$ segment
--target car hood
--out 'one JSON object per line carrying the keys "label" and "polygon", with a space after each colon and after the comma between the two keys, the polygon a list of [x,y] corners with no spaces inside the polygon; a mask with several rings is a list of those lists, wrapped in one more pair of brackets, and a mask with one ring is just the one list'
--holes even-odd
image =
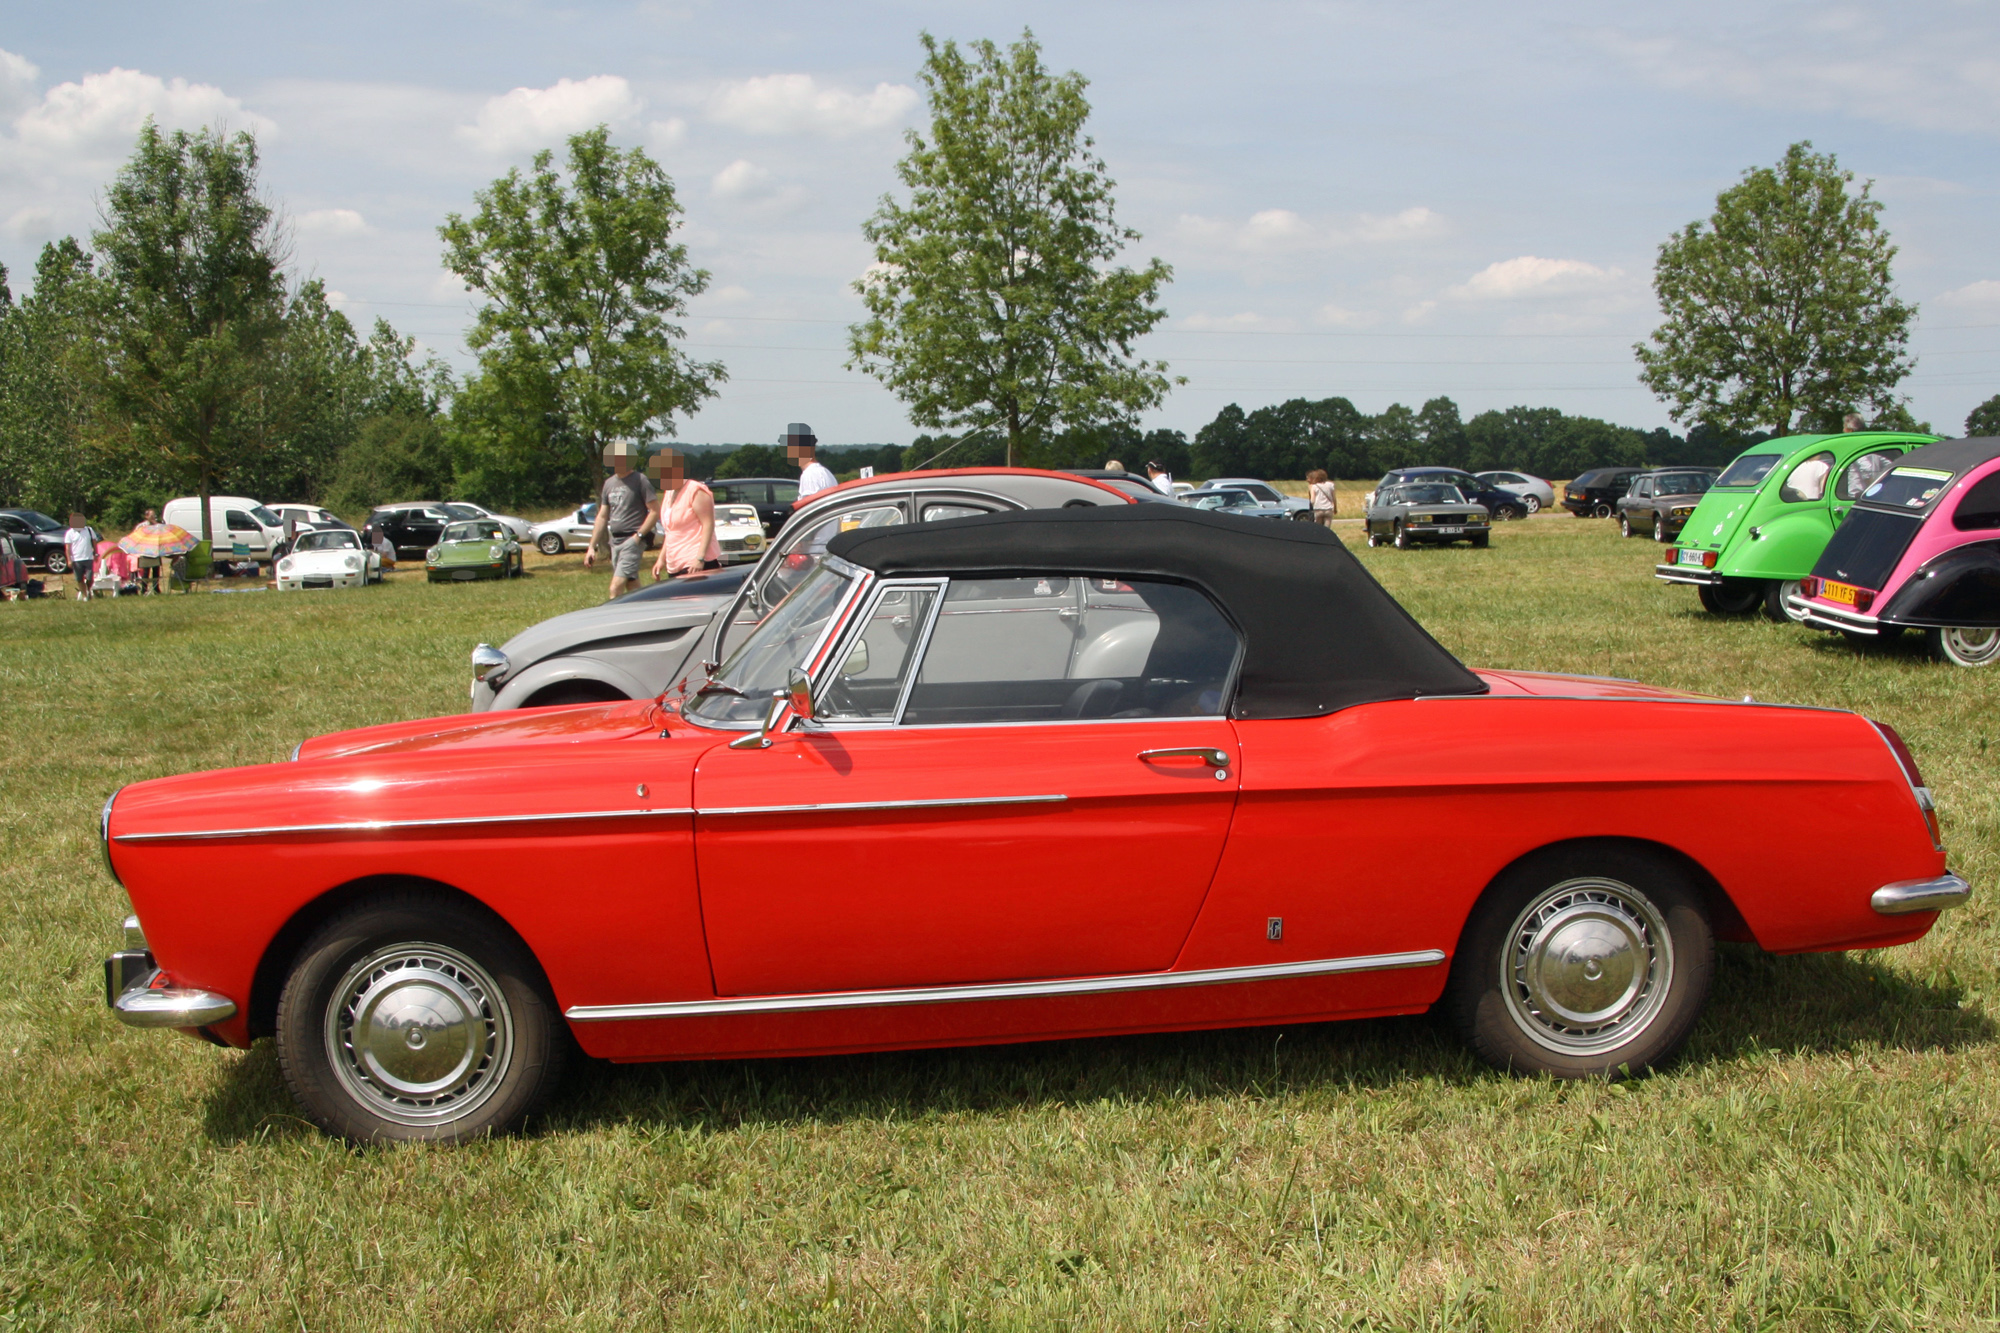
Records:
{"label": "car hood", "polygon": [[300,746],[297,759],[310,760],[368,755],[407,754],[426,751],[455,751],[539,745],[567,745],[615,739],[664,728],[670,716],[653,700],[643,700],[430,718],[334,733],[307,740]]}
{"label": "car hood", "polygon": [[512,675],[545,658],[609,641],[642,639],[671,631],[704,628],[735,595],[741,580],[729,579],[727,591],[648,600],[621,599],[563,614],[528,627],[501,645]]}

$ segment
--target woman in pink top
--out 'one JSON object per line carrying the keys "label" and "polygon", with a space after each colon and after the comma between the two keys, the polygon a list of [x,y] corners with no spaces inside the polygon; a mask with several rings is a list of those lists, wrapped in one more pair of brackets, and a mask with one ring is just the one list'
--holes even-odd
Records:
{"label": "woman in pink top", "polygon": [[715,533],[714,504],[711,490],[703,483],[686,478],[684,457],[672,449],[663,449],[654,459],[655,474],[663,491],[669,495],[661,516],[664,539],[653,569],[655,578],[675,577],[695,571],[720,568],[720,548]]}

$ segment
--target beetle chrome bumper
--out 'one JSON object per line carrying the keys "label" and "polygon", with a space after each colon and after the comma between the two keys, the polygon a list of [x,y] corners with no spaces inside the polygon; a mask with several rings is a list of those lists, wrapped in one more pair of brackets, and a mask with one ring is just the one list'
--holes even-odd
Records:
{"label": "beetle chrome bumper", "polygon": [[1972,895],[1970,885],[1960,877],[1948,873],[1935,879],[1900,881],[1879,888],[1871,896],[1871,905],[1878,914],[1897,915],[1941,910],[1962,904]]}
{"label": "beetle chrome bumper", "polygon": [[1681,566],[1673,564],[1658,564],[1655,568],[1655,577],[1663,581],[1692,585],[1719,586],[1724,582],[1724,577],[1715,571],[1697,566]]}
{"label": "beetle chrome bumper", "polygon": [[201,990],[175,987],[166,984],[166,975],[157,966],[141,932],[137,918],[128,916],[124,924],[126,947],[105,960],[106,1001],[116,1017],[127,1025],[146,1028],[199,1028],[228,1019],[236,1014],[237,1006],[226,996]]}

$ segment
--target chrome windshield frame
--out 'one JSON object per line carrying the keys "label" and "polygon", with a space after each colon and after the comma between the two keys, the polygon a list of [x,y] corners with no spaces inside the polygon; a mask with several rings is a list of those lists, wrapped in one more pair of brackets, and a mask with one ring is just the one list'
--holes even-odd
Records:
{"label": "chrome windshield frame", "polygon": [[[859,601],[865,599],[878,580],[873,571],[854,565],[837,556],[825,556],[813,573],[825,568],[848,580],[849,587],[801,662],[792,664],[819,682],[821,665],[828,659],[830,646],[843,634]],[[687,722],[708,730],[727,732],[746,732],[760,729],[762,721],[724,722],[698,716],[683,704],[681,715]],[[781,731],[790,726],[790,710],[786,709],[774,731]],[[764,624],[761,620],[742,645],[746,648]],[[766,619],[779,608],[774,607]]]}

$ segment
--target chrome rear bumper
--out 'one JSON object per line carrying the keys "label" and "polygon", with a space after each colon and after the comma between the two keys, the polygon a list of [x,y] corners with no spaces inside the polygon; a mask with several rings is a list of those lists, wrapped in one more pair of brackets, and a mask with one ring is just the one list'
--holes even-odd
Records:
{"label": "chrome rear bumper", "polygon": [[1694,585],[1718,586],[1724,582],[1723,576],[1711,570],[1695,566],[1682,566],[1671,564],[1658,564],[1655,568],[1655,577],[1663,581]]}
{"label": "chrome rear bumper", "polygon": [[1878,914],[1897,915],[1941,910],[1962,904],[1971,896],[1971,886],[1960,877],[1948,873],[1935,879],[1900,881],[1880,887],[1871,896],[1871,905]]}
{"label": "chrome rear bumper", "polygon": [[1880,634],[1880,622],[1876,616],[1859,612],[1851,612],[1830,608],[1794,593],[1785,598],[1787,609],[1809,626],[1831,631],[1840,631],[1871,636]]}

